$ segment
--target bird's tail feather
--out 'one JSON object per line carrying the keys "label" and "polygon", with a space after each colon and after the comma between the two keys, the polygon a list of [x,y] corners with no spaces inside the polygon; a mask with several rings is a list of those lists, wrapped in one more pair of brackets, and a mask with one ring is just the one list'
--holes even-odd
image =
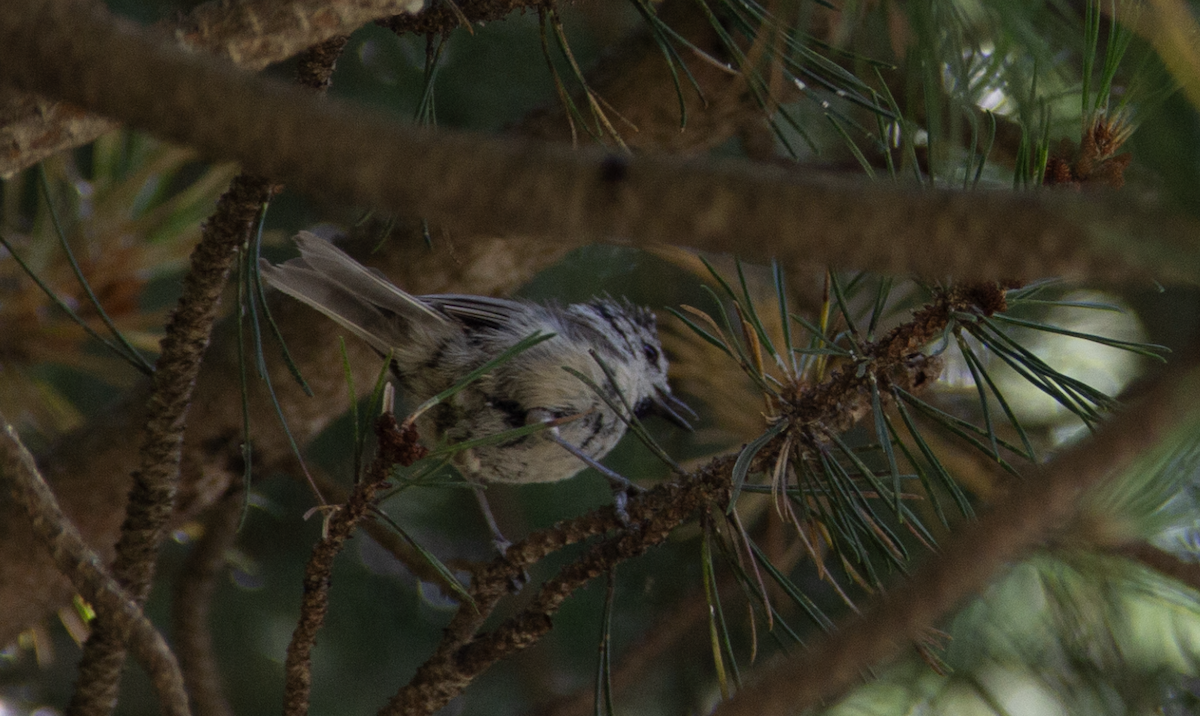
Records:
{"label": "bird's tail feather", "polygon": [[270,285],[323,313],[365,341],[383,355],[404,344],[416,327],[432,328],[436,324],[445,325],[450,321],[420,299],[400,290],[326,241],[308,232],[301,232],[294,238],[302,256],[279,265],[272,265],[264,260],[260,261],[260,269],[264,280]]}

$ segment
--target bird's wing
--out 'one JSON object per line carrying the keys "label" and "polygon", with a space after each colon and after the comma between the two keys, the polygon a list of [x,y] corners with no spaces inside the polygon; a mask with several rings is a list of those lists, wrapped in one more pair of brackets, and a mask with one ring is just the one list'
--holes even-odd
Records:
{"label": "bird's wing", "polygon": [[420,299],[430,306],[444,314],[470,326],[500,328],[509,325],[526,323],[522,319],[530,312],[530,305],[514,300],[462,294],[421,295]]}

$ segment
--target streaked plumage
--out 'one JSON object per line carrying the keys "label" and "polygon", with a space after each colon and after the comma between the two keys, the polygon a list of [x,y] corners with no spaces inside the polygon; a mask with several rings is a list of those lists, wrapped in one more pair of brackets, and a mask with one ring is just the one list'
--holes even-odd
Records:
{"label": "streaked plumage", "polygon": [[[409,295],[312,233],[301,232],[295,239],[302,256],[277,266],[262,261],[262,275],[270,285],[320,311],[371,345],[380,355],[393,355],[392,370],[402,389],[414,403],[423,401],[458,382],[465,375],[534,332],[555,333],[555,337],[535,345],[420,417],[416,425],[426,443],[459,442],[491,435],[535,422],[579,416],[558,426],[559,436],[596,460],[603,458],[625,434],[625,423],[581,380],[562,369],[565,365],[585,375],[615,397],[612,387],[588,350],[594,350],[613,372],[616,384],[639,413],[656,410],[687,425],[672,408],[683,406],[672,396],[667,381],[667,362],[658,339],[654,315],[647,309],[604,298],[564,307],[468,295]],[[478,447],[460,454],[456,462],[472,479],[515,483],[555,481],[571,477],[586,465],[540,432],[497,445]]]}

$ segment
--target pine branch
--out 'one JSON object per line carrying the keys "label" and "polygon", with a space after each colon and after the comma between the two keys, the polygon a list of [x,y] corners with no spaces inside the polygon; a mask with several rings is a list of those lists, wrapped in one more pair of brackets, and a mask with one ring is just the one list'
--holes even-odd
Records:
{"label": "pine branch", "polygon": [[1116,550],[1116,553],[1135,561],[1161,574],[1184,584],[1200,593],[1200,563],[1183,560],[1171,553],[1146,543],[1139,542]]}
{"label": "pine branch", "polygon": [[894,274],[953,275],[961,279],[1062,276],[1114,280],[1155,274],[1160,278],[1187,276],[1196,260],[1190,241],[1196,222],[1160,209],[1120,203],[1113,198],[1042,193],[921,191],[793,173],[741,163],[704,164],[661,157],[615,158],[597,152],[491,140],[446,132],[426,133],[331,102],[321,103],[285,87],[240,75],[152,40],[146,32],[105,16],[80,13],[69,0],[30,0],[0,22],[0,56],[11,83],[52,93],[215,155],[236,158],[250,169],[331,199],[423,216],[438,224],[472,233],[503,232],[558,238],[576,245],[619,235],[642,247],[663,241],[717,251],[753,250],[756,257],[775,256],[785,265],[811,262]]}
{"label": "pine branch", "polygon": [[377,455],[361,480],[357,482],[346,503],[338,506],[328,516],[322,538],[315,547],[306,566],[300,616],[287,650],[285,673],[284,716],[302,716],[309,711],[311,688],[311,653],[327,612],[332,576],[333,561],[374,502],[377,491],[385,485],[395,465],[408,466],[426,453],[419,444],[415,428],[410,427],[402,433],[393,415],[387,411],[375,422],[380,447]]}
{"label": "pine branch", "polygon": [[109,574],[98,555],[87,546],[76,529],[62,512],[54,495],[42,477],[31,454],[26,450],[14,428],[0,414],[0,481],[7,483],[14,502],[23,508],[42,546],[48,550],[59,570],[70,579],[74,587],[94,606],[105,613],[111,622],[111,628],[133,651],[150,676],[158,695],[163,712],[172,716],[186,716],[190,714],[187,697],[178,665],[166,642],[142,612],[140,606]]}
{"label": "pine branch", "polygon": [[[163,35],[171,37],[182,46],[225,58],[246,69],[258,70],[338,36],[347,35],[367,23],[407,11],[414,4],[406,0],[294,0],[284,3],[273,0],[231,3],[211,0],[196,7],[180,22],[158,28]],[[0,177],[8,177],[58,152],[85,144],[118,127],[112,120],[80,112],[77,107],[29,93],[7,91],[0,87],[0,117],[6,118],[0,129],[0,146],[7,148],[0,156]]]}
{"label": "pine branch", "polygon": [[[650,28],[641,27],[605,53],[604,60],[586,74],[587,85],[614,113],[637,128],[630,131],[621,123],[622,141],[631,149],[692,155],[717,146],[740,132],[768,132],[766,114],[747,90],[743,76],[700,59],[693,53],[685,53],[683,61],[698,87],[685,86],[681,94],[676,91],[672,69],[664,59],[662,49]],[[710,57],[724,57],[725,49],[713,27],[692,0],[665,0],[658,8],[656,17]],[[562,142],[572,142],[568,112],[561,102],[528,114],[514,129],[515,134],[535,139]],[[686,128],[681,128],[680,101],[686,114]]]}
{"label": "pine branch", "polygon": [[[238,247],[245,241],[253,221],[267,197],[263,180],[243,177],[234,181],[193,253],[182,296],[167,325],[155,371],[139,465],[135,472],[113,567],[113,576],[126,587],[137,604],[145,602],[152,584],[158,548],[166,535],[174,509],[181,465],[184,430],[203,354],[208,346],[218,303]],[[108,626],[109,615],[99,610],[80,665],[80,677],[68,713],[85,715],[109,713],[115,707],[121,669],[124,661],[124,639]]]}
{"label": "pine branch", "polygon": [[889,660],[936,625],[957,605],[983,588],[1004,567],[1070,525],[1081,497],[1163,439],[1170,431],[1197,417],[1190,390],[1200,388],[1200,371],[1195,357],[1162,374],[1138,391],[1139,399],[1090,438],[1061,453],[1028,481],[974,523],[964,526],[944,545],[941,555],[917,571],[909,580],[889,592],[808,651],[758,674],[755,683],[715,710],[716,716],[740,716],[799,712],[839,695],[859,680],[863,670]]}
{"label": "pine branch", "polygon": [[[462,692],[474,679],[499,660],[531,646],[550,630],[553,618],[566,598],[597,576],[663,542],[673,529],[691,518],[701,509],[722,508],[729,498],[729,473],[733,460],[720,457],[681,481],[662,484],[643,494],[632,497],[627,506],[629,524],[624,524],[610,506],[534,534],[509,548],[505,556],[475,573],[470,590],[474,604],[460,606],[435,653],[420,667],[410,683],[401,689],[379,713],[393,715],[432,714]],[[613,531],[615,536],[595,546],[544,583],[525,610],[509,618],[487,634],[476,634],[512,581],[523,569],[562,547]]]}

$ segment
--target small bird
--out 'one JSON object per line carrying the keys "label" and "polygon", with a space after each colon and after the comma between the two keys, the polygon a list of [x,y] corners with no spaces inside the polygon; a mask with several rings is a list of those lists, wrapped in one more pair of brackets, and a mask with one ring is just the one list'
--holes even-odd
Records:
{"label": "small bird", "polygon": [[[553,427],[495,444],[474,447],[456,454],[455,465],[473,482],[531,483],[563,480],[599,463],[625,433],[626,423],[594,389],[564,367],[586,376],[620,407],[622,394],[638,415],[656,413],[687,429],[691,427],[679,411],[695,414],[672,394],[667,381],[668,364],[659,341],[654,314],[646,308],[605,297],[565,306],[477,296],[451,294],[414,296],[394,286],[377,271],[366,268],[328,242],[306,231],[294,237],[301,256],[276,266],[260,260],[261,274],[268,284],[323,313],[366,342],[382,356],[391,356],[391,372],[409,399],[422,402],[461,381],[465,376],[532,334],[554,334],[507,361],[419,417],[415,425],[427,444],[456,443],[493,435],[541,421]],[[612,381],[605,375],[597,358],[610,368]],[[617,482],[624,479],[609,471],[602,474]]]}

